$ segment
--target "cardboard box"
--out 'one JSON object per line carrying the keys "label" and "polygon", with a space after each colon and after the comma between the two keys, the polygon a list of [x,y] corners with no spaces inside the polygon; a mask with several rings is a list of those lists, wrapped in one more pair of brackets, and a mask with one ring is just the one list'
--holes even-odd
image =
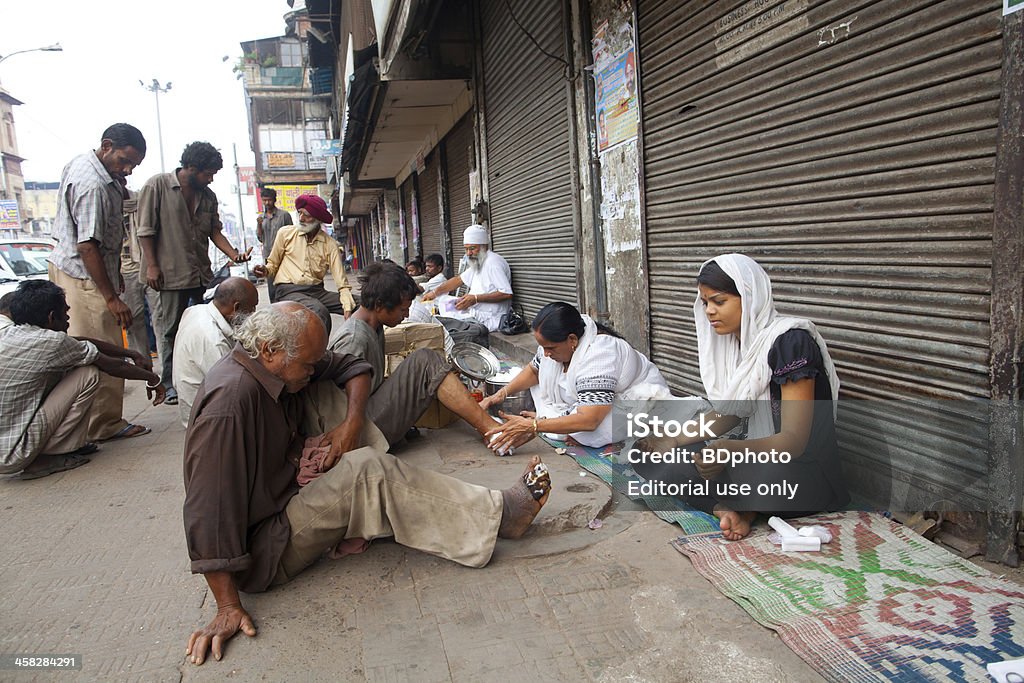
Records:
{"label": "cardboard box", "polygon": [[444,406],[435,398],[430,404],[422,416],[416,421],[415,426],[419,428],[439,429],[445,427],[458,419],[455,413],[454,413]]}
{"label": "cardboard box", "polygon": [[385,329],[385,377],[390,376],[396,367],[409,355],[414,351],[421,348],[426,348],[434,350],[444,357],[444,329],[439,323],[404,323],[397,326]]}

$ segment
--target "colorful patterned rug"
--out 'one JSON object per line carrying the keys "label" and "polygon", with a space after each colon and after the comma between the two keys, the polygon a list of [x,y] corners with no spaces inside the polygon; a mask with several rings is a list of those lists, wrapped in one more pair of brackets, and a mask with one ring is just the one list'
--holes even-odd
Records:
{"label": "colorful patterned rug", "polygon": [[761,523],[744,541],[731,542],[709,537],[680,537],[673,543],[717,589],[744,608],[758,622],[778,632],[783,641],[826,679],[839,682],[898,681],[986,681],[986,663],[1024,657],[1024,588],[957,557],[878,513],[844,512],[799,519],[798,526],[821,524],[829,528],[834,539],[818,553],[783,553],[766,539],[769,529]]}
{"label": "colorful patterned rug", "polygon": [[[610,444],[602,448],[586,447],[574,441],[562,441],[541,434],[542,439],[555,448],[564,448],[580,467],[598,476],[610,486],[626,496],[626,483],[630,477],[638,478],[626,465],[613,462],[612,457],[620,452],[622,443]],[[630,496],[631,500],[641,500],[660,518],[668,522],[678,524],[687,535],[699,535],[710,534],[721,536],[718,518],[690,507],[677,498],[660,496],[646,496],[642,497]]]}

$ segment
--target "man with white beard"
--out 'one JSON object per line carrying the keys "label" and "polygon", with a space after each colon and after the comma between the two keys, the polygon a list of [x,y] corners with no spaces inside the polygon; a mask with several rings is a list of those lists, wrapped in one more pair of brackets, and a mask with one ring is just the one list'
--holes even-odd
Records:
{"label": "man with white beard", "polygon": [[235,343],[234,332],[255,309],[259,299],[258,290],[248,279],[237,277],[232,277],[223,281],[216,289],[213,300],[208,304],[192,306],[184,311],[174,343],[173,383],[177,390],[179,411],[182,425],[187,428],[192,407],[199,387],[210,368],[233,348]]}
{"label": "man with white beard", "polygon": [[423,295],[422,300],[428,301],[463,286],[469,286],[468,294],[456,300],[456,309],[469,315],[492,332],[498,329],[502,316],[509,312],[512,298],[511,273],[507,261],[497,253],[489,249],[490,241],[487,231],[483,226],[474,224],[469,226],[464,232],[464,246],[469,266],[466,270]]}
{"label": "man with white beard", "polygon": [[[329,333],[331,329],[331,313],[343,315],[347,319],[356,307],[340,256],[338,243],[324,232],[322,225],[334,223],[324,200],[319,196],[307,194],[298,197],[294,202],[299,218],[299,225],[282,227],[278,232],[264,266],[256,266],[253,270],[257,277],[274,277],[276,301],[295,301],[307,307],[320,317]],[[324,289],[324,278],[329,269],[338,288],[337,296]]]}

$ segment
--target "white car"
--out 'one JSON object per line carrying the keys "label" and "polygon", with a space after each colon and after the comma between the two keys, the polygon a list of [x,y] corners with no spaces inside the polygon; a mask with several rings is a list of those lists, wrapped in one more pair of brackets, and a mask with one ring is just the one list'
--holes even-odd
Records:
{"label": "white car", "polygon": [[47,260],[55,246],[55,242],[49,239],[34,237],[0,239],[0,296],[14,290],[24,279],[48,279]]}

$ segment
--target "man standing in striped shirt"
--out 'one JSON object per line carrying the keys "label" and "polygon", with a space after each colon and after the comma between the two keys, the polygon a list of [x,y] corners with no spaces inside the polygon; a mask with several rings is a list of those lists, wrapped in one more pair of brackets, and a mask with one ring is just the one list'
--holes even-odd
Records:
{"label": "man standing in striped shirt", "polygon": [[[124,234],[122,210],[124,181],[145,158],[146,142],[139,129],[125,123],[116,123],[103,132],[99,148],[77,156],[66,166],[62,174],[58,208],[53,233],[58,243],[49,260],[49,279],[61,287],[71,308],[69,333],[75,336],[92,338],[122,346],[122,330],[132,324],[132,312],[119,295],[124,292],[119,269],[120,253]],[[149,428],[130,424],[122,417],[124,380],[104,374],[91,409],[88,438],[93,441],[136,436],[150,432]],[[151,361],[145,357],[146,369],[151,370]]]}

